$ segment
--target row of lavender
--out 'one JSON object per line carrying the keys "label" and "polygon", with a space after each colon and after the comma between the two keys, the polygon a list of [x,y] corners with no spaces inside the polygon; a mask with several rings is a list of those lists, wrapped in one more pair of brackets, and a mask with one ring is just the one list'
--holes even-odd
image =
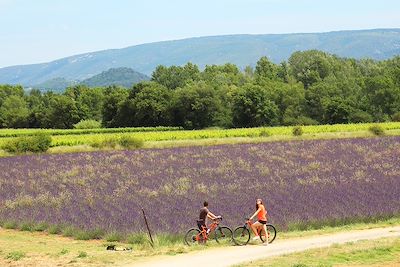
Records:
{"label": "row of lavender", "polygon": [[224,215],[226,224],[234,226],[243,222],[244,218],[253,212],[255,198],[264,198],[272,222],[282,229],[294,223],[303,223],[398,215],[400,210],[400,137],[385,137],[383,138],[301,141],[185,148],[86,153],[57,155],[23,156],[0,159],[0,220],[29,221],[71,225],[85,229],[100,228],[108,231],[135,232],[143,229],[141,207],[146,210],[152,227],[159,231],[178,232],[194,225],[203,201],[208,199],[211,211]]}

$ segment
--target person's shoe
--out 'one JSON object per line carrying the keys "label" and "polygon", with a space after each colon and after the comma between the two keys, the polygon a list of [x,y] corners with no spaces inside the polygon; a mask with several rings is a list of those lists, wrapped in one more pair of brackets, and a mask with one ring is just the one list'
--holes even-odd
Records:
{"label": "person's shoe", "polygon": [[255,238],[254,236],[252,240],[260,240],[260,237],[259,236],[255,236]]}

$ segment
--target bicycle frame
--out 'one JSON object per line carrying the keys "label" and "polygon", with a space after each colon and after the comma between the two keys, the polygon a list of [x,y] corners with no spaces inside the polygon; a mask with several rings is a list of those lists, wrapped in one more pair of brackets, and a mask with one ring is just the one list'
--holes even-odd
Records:
{"label": "bicycle frame", "polygon": [[[202,226],[202,230],[201,231],[196,237],[196,241],[201,241],[201,240],[205,241],[208,240],[209,234],[217,229],[220,223],[220,220],[218,219],[216,220],[214,220],[208,227]],[[207,229],[211,230],[207,233]],[[202,240],[201,238],[202,236]]]}
{"label": "bicycle frame", "polygon": [[[248,229],[250,228],[252,231],[254,235],[256,235],[260,236],[261,234],[264,230],[261,226],[257,229],[257,231],[256,233],[252,227],[251,227],[253,223],[251,220],[247,220],[244,226],[245,227]],[[269,237],[269,233],[267,229],[267,233],[264,236],[267,236],[268,233],[268,237]]]}

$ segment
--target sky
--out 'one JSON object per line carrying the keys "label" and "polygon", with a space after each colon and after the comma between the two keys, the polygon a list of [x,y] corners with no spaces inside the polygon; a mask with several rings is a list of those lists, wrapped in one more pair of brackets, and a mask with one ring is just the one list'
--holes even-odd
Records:
{"label": "sky", "polygon": [[0,0],[0,67],[45,62],[72,55],[114,48],[120,48],[143,43],[203,36],[234,34],[255,34],[311,32],[324,32],[340,30],[350,30],[384,28],[400,28],[400,0],[336,0],[332,1],[318,0],[145,0],[134,0]]}

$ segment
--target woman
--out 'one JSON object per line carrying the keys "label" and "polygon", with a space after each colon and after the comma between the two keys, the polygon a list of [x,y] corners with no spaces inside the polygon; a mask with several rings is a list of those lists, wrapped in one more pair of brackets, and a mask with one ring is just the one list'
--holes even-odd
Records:
{"label": "woman", "polygon": [[[256,211],[250,218],[251,221],[256,215],[258,220],[258,221],[254,223],[251,225],[252,229],[255,234],[255,236],[253,239],[253,240],[257,240],[261,238],[259,236],[256,228],[263,227],[264,232],[267,236],[266,222],[267,224],[267,212],[265,208],[261,199],[257,199],[256,204]],[[268,239],[266,236],[266,244],[268,244]]]}

